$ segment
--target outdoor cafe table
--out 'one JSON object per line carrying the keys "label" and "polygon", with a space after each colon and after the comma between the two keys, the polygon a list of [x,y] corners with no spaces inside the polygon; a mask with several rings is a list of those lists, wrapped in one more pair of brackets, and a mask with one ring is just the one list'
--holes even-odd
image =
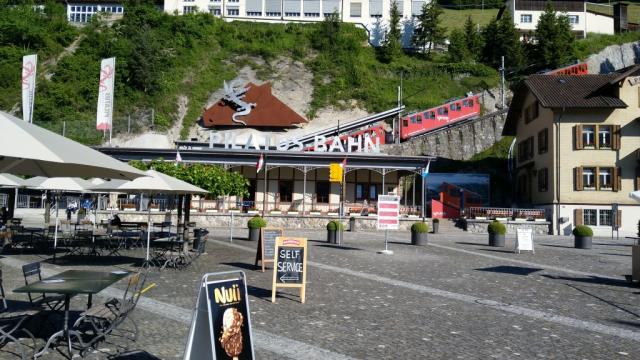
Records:
{"label": "outdoor cafe table", "polygon": [[87,307],[90,308],[92,304],[92,295],[97,293],[131,274],[126,271],[116,271],[108,272],[77,270],[69,270],[64,272],[24,286],[14,289],[13,292],[18,293],[47,293],[62,294],[65,296],[64,311],[64,320],[63,329],[52,335],[48,340],[44,348],[38,353],[33,356],[36,358],[42,356],[56,338],[66,339],[70,358],[72,356],[71,335],[75,336],[82,345],[81,334],[68,328],[70,299],[73,295],[82,294],[88,294],[88,300]]}

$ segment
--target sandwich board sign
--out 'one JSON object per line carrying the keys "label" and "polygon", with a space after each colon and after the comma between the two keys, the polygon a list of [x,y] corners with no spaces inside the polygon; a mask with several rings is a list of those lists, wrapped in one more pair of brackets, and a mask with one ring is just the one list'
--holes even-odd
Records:
{"label": "sandwich board sign", "polygon": [[378,198],[377,230],[398,230],[400,222],[399,220],[400,202],[400,197],[396,195],[379,195]]}
{"label": "sandwich board sign", "polygon": [[275,248],[276,238],[284,236],[283,228],[262,228],[256,254],[255,264],[253,265],[257,266],[260,260],[262,267],[262,272],[265,272],[265,265],[270,262],[274,262]]}
{"label": "sandwich board sign", "polygon": [[531,251],[535,253],[534,249],[532,233],[532,229],[516,229],[516,239],[514,252],[520,253],[522,251]]}
{"label": "sandwich board sign", "polygon": [[243,271],[231,271],[229,272],[209,273],[204,275],[200,285],[184,356],[185,360],[207,359],[224,360],[251,360],[255,358],[253,347],[248,295],[246,285],[246,277]]}
{"label": "sandwich board sign", "polygon": [[301,303],[305,302],[307,244],[307,238],[281,237],[277,237],[275,245],[273,280],[272,287],[272,302],[275,302],[276,296],[277,288],[300,288],[300,293]]}

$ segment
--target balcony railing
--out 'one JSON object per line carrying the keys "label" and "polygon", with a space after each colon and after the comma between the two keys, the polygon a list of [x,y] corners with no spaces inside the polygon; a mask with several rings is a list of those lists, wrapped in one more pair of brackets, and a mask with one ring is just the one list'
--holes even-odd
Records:
{"label": "balcony railing", "polygon": [[496,219],[501,218],[512,219],[541,220],[546,219],[546,209],[532,209],[510,208],[479,207],[478,207],[465,208],[464,216],[471,219]]}

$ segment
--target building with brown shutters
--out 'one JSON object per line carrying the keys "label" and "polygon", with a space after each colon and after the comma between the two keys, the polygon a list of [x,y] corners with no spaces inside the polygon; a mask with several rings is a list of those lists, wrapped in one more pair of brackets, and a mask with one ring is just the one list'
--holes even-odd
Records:
{"label": "building with brown shutters", "polygon": [[639,189],[640,109],[640,66],[634,66],[611,74],[574,76],[560,75],[532,75],[519,84],[514,96],[503,131],[503,135],[516,136],[513,175],[516,200],[519,206],[531,206],[547,209],[547,219],[552,221],[554,234],[568,235],[577,224],[589,225],[597,236],[611,236],[614,228],[618,227],[620,235],[631,236],[637,234],[637,225],[640,218],[640,204],[629,197],[629,193]]}

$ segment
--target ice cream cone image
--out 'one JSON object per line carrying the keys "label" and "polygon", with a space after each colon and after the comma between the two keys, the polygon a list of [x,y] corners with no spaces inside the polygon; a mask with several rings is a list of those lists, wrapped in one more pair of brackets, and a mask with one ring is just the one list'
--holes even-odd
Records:
{"label": "ice cream cone image", "polygon": [[243,340],[242,335],[243,316],[236,308],[230,308],[225,310],[223,315],[222,334],[219,340],[227,355],[235,360],[238,360],[238,356],[242,353]]}

